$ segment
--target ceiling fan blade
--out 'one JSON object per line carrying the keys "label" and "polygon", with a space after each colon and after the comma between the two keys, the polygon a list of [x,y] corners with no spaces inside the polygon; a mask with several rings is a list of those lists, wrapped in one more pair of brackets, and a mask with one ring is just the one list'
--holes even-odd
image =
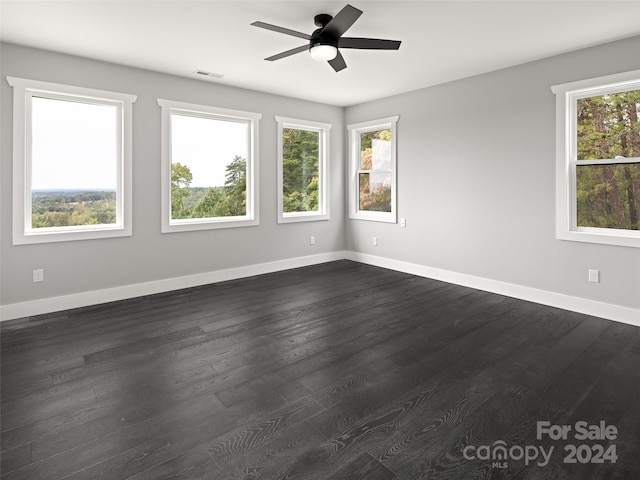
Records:
{"label": "ceiling fan blade", "polygon": [[380,39],[348,37],[339,38],[338,48],[365,49],[388,50],[398,50],[402,41]]}
{"label": "ceiling fan blade", "polygon": [[338,38],[347,31],[360,16],[364,12],[350,5],[346,5],[341,11],[336,14],[322,30],[323,34],[326,33],[334,38]]}
{"label": "ceiling fan blade", "polygon": [[272,56],[267,58],[265,58],[265,60],[272,61],[278,60],[304,51],[308,51],[310,46],[306,45],[302,46],[298,47]]}
{"label": "ceiling fan blade", "polygon": [[307,34],[282,27],[277,26],[262,22],[257,21],[250,24],[253,26],[289,35],[293,36],[307,40],[311,40],[311,36]]}
{"label": "ceiling fan blade", "polygon": [[345,61],[343,57],[339,51],[338,50],[337,56],[333,59],[329,61],[328,62],[335,71],[338,72],[346,68],[347,66]]}

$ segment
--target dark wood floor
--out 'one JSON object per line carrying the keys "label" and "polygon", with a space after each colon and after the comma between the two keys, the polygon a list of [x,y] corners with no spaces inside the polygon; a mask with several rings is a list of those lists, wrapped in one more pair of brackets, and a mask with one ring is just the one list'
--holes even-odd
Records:
{"label": "dark wood floor", "polygon": [[[325,264],[104,305],[2,323],[1,480],[74,479],[363,479],[640,479],[640,329],[634,327],[418,277],[346,261]],[[619,431],[614,440],[577,440],[575,425],[582,420],[591,427],[603,421]],[[537,439],[537,421],[573,428],[565,440]],[[483,458],[500,445],[509,449],[503,462]],[[564,463],[571,444],[580,449],[579,463]],[[527,462],[519,453],[535,450],[540,456]],[[598,444],[610,454],[598,464]],[[551,453],[545,465],[539,448]]]}

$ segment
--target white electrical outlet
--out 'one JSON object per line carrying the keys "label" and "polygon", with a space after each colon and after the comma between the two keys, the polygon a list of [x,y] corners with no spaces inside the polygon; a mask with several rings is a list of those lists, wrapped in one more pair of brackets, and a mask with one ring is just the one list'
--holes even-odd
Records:
{"label": "white electrical outlet", "polygon": [[33,281],[34,283],[43,282],[44,280],[44,270],[42,269],[35,269],[37,270],[33,270]]}
{"label": "white electrical outlet", "polygon": [[588,281],[594,283],[599,283],[600,281],[600,274],[599,270],[592,269],[588,269]]}
{"label": "white electrical outlet", "polygon": [[315,236],[310,236],[309,239],[309,244],[311,245],[315,245]]}
{"label": "white electrical outlet", "polygon": [[378,244],[378,238],[374,236],[372,239],[372,244],[373,246],[377,246]]}

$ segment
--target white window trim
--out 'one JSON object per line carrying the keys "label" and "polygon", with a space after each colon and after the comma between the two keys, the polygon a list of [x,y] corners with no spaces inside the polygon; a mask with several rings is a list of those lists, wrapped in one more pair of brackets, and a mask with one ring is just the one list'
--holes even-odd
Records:
{"label": "white window trim", "polygon": [[[259,225],[258,154],[258,126],[262,114],[201,105],[162,99],[156,99],[161,108],[161,136],[162,140],[161,153],[162,164],[161,171],[161,216],[161,233],[168,233],[250,226]],[[246,215],[235,217],[223,217],[196,219],[185,219],[175,220],[171,218],[171,114],[175,111],[196,116],[202,115],[208,118],[217,118],[222,120],[247,122],[249,126],[248,136],[247,181]]]}
{"label": "white window trim", "polygon": [[[577,227],[576,176],[577,155],[576,112],[578,99],[631,90],[640,89],[640,70],[627,72],[552,86],[551,90],[556,96],[556,239],[564,240],[632,247],[640,247],[640,231],[617,229],[585,227]],[[638,158],[622,160],[616,159],[614,163],[637,162]],[[581,164],[589,164],[606,163],[601,161],[586,162],[582,160]]]}
{"label": "white window trim", "polygon": [[[329,185],[329,156],[331,124],[291,118],[275,116],[278,125],[277,132],[277,197],[278,223],[286,223],[329,220],[330,216]],[[319,148],[318,211],[308,212],[283,212],[283,180],[284,176],[283,163],[283,146],[282,135],[285,128],[319,132]]]}
{"label": "white window trim", "polygon": [[[138,96],[127,94],[7,76],[7,81],[13,88],[13,235],[13,244],[17,245],[131,236],[132,232],[132,106]],[[44,96],[48,98],[68,99],[114,105],[118,107],[120,126],[118,124],[120,161],[118,165],[119,183],[117,187],[117,223],[113,225],[79,226],[36,229],[31,228],[31,150],[30,146],[31,100],[32,96]]]}
{"label": "white window trim", "polygon": [[[399,117],[398,115],[349,125],[348,124],[349,138],[349,218],[354,219],[374,221],[390,223],[397,223],[397,144],[397,124]],[[383,129],[391,129],[392,135],[391,158],[391,171],[392,175],[391,190],[391,212],[381,212],[365,211],[359,210],[359,192],[358,173],[360,161],[360,154],[359,150],[360,146],[359,135],[370,131],[380,130]]]}

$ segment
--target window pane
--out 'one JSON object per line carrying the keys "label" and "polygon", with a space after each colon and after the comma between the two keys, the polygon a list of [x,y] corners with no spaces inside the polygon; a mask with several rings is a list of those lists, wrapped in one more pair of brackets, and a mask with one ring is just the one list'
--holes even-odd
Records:
{"label": "window pane", "polygon": [[320,134],[316,131],[310,131],[288,128],[283,128],[283,209],[284,213],[318,211],[319,207],[319,150]]}
{"label": "window pane", "polygon": [[246,216],[246,176],[248,149],[249,128],[247,122],[222,120],[216,118],[198,117],[179,114],[171,114],[171,159],[171,219],[178,219]]}
{"label": "window pane", "polygon": [[391,173],[359,173],[359,210],[370,211],[391,212]]}
{"label": "window pane", "polygon": [[391,129],[384,129],[360,134],[360,170],[391,170]]}
{"label": "window pane", "polygon": [[31,182],[32,228],[37,228],[113,224],[117,222],[116,197],[118,177],[118,107],[114,105],[94,104],[39,97],[32,97]]}
{"label": "window pane", "polygon": [[640,113],[640,90],[586,98],[577,100],[577,156],[577,160],[613,159],[617,156],[622,156],[627,158],[640,157],[640,124],[638,120]]}
{"label": "window pane", "polygon": [[581,227],[591,227],[639,230],[640,194],[640,162],[630,164],[584,165],[578,165],[576,169],[577,183],[577,225]]}

